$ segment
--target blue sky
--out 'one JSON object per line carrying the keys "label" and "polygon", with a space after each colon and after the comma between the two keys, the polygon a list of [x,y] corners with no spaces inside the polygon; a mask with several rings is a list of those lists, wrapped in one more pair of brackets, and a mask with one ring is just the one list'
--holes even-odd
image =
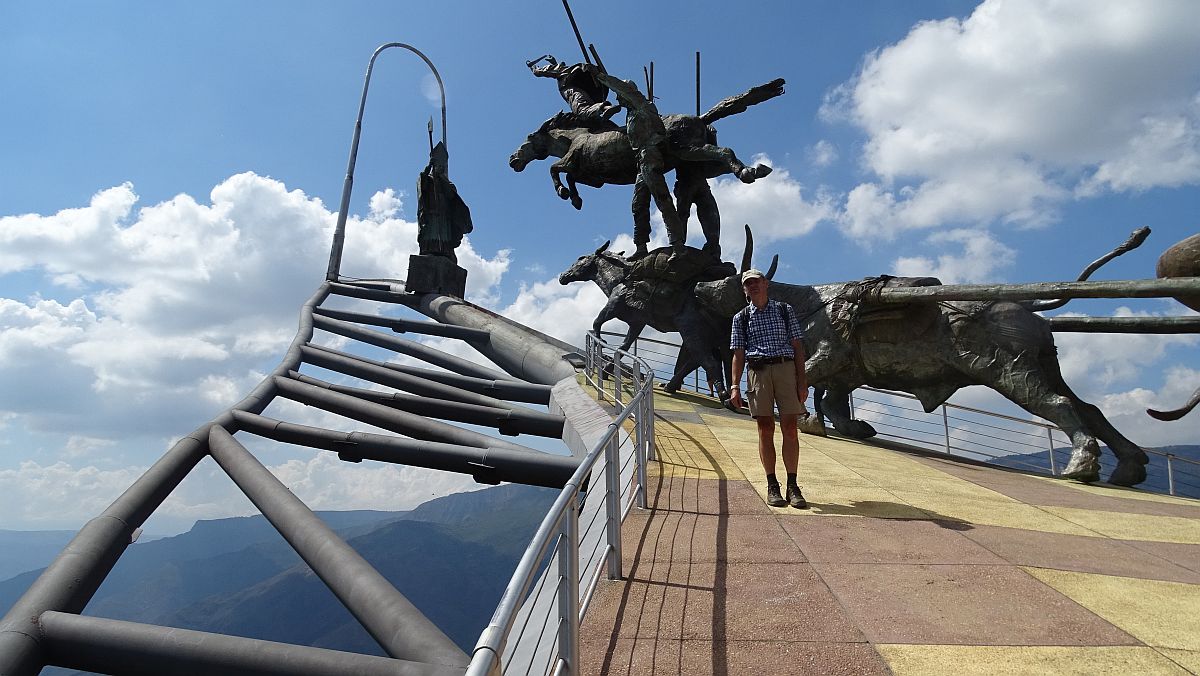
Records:
{"label": "blue sky", "polygon": [[[475,228],[461,253],[471,299],[575,342],[603,302],[595,288],[557,285],[556,274],[605,240],[629,248],[629,187],[583,188],[584,209],[577,212],[553,194],[544,161],[513,173],[506,159],[542,120],[564,107],[551,81],[530,76],[523,62],[548,52],[568,61],[580,56],[560,3],[229,2],[104,4],[16,0],[0,10],[0,386],[0,528],[72,527],[98,512],[176,437],[234,401],[278,358],[294,330],[297,309],[322,278],[366,61],[377,45],[396,40],[420,47],[436,64],[448,89],[450,173],[473,212]],[[780,76],[787,80],[787,94],[717,124],[720,142],[747,160],[762,155],[777,171],[754,186],[716,179],[728,256],[742,251],[741,223],[750,222],[758,237],[756,262],[780,253],[783,281],[818,284],[886,273],[939,275],[946,282],[1066,280],[1143,224],[1155,231],[1143,248],[1105,267],[1097,279],[1151,278],[1158,253],[1197,230],[1200,170],[1200,6],[1193,2],[1028,2],[576,3],[576,18],[612,73],[641,80],[642,66],[654,60],[660,110],[691,113],[694,106],[694,52],[703,52],[702,106]],[[425,123],[436,111],[426,68],[413,54],[393,49],[377,64],[358,163],[345,274],[402,278],[414,242],[413,184],[426,159]],[[1173,407],[1200,381],[1194,337],[1058,335],[1066,379],[1136,441],[1152,446],[1200,440],[1196,420],[1155,424],[1142,412],[1146,406]],[[396,488],[429,479],[410,471],[352,475],[359,489],[328,490],[347,470],[311,454],[274,458],[272,468],[325,508],[402,507]],[[161,528],[248,509],[229,502],[201,476],[182,488]],[[1071,303],[1066,310],[1088,314],[1186,314],[1178,303],[1156,301]],[[974,388],[958,394],[959,402],[1005,405]]]}

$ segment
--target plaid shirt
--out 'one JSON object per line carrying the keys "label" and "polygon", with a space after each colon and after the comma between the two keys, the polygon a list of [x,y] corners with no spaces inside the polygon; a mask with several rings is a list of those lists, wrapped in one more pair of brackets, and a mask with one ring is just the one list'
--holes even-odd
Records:
{"label": "plaid shirt", "polygon": [[[802,340],[804,335],[793,308],[789,305],[768,298],[766,306],[760,310],[751,303],[732,318],[731,350],[745,348],[747,358],[795,357],[791,343],[793,339]],[[789,320],[785,323],[781,312],[782,306],[786,306],[786,315]],[[748,312],[748,319],[743,324],[743,316]]]}

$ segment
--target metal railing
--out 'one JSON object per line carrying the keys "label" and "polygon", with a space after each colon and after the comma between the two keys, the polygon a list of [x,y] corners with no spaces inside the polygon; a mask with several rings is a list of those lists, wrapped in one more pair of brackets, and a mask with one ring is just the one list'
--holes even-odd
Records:
{"label": "metal railing", "polygon": [[[612,399],[618,414],[602,437],[587,454],[543,520],[520,561],[491,620],[476,645],[467,674],[579,674],[579,627],[602,573],[610,579],[622,579],[621,522],[633,505],[645,508],[645,462],[654,457],[653,406],[654,371],[642,360],[624,351],[612,349],[592,333],[587,335],[584,380],[595,388],[601,401]],[[606,391],[605,380],[611,380],[611,392]]]}
{"label": "metal railing", "polygon": [[[909,394],[864,387],[850,394],[851,411],[877,428],[878,436],[953,455],[1056,476],[1069,461],[1071,441],[1058,427],[1047,422],[1025,419],[947,402],[932,413],[925,413],[915,397]],[[1148,480],[1137,487],[1145,491],[1200,498],[1200,462],[1156,449],[1143,449],[1151,456],[1162,460],[1148,465]],[[662,379],[670,378],[679,348],[677,343],[640,337],[629,350],[651,366]],[[712,394],[702,380],[698,369],[683,380],[683,387],[704,394]],[[1100,459],[1103,475],[1112,470],[1113,459],[1107,452]],[[618,338],[622,334],[604,333]]]}
{"label": "metal railing", "polygon": [[[947,403],[930,413],[925,413],[915,397],[906,393],[864,387],[851,394],[851,408],[856,417],[875,425],[879,436],[950,454],[1056,476],[1069,460],[1072,443],[1058,426],[1045,422],[1018,418],[976,408]],[[1143,449],[1148,454],[1166,462],[1149,464],[1147,481],[1137,487],[1142,490],[1191,497],[1200,497],[1200,462],[1156,449]],[[1100,457],[1102,475],[1113,470],[1113,459],[1107,452]]]}

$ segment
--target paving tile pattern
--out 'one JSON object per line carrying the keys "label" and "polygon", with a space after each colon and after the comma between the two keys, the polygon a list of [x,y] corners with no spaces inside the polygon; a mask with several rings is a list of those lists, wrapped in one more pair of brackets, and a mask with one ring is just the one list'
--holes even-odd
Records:
{"label": "paving tile pattern", "polygon": [[800,480],[811,510],[767,507],[753,420],[720,409],[710,398],[657,396],[657,461],[648,466],[647,509],[631,511],[623,527],[624,580],[600,582],[582,627],[583,674],[929,674],[933,673],[1142,674],[1200,674],[1200,502],[1104,486],[1088,486],[833,437],[801,436]]}

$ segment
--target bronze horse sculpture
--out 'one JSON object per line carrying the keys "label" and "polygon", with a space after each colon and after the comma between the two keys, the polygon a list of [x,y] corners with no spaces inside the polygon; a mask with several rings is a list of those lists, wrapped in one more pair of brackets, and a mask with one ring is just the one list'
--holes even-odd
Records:
{"label": "bronze horse sculpture", "polygon": [[[556,157],[550,168],[553,187],[561,199],[568,200],[577,210],[583,207],[577,184],[600,187],[606,184],[635,185],[632,206],[635,228],[635,240],[642,255],[650,230],[650,190],[640,179],[635,152],[622,128],[607,119],[559,112],[530,134],[509,159],[509,166],[520,173],[532,161]],[[669,143],[666,170],[676,170],[675,194],[679,215],[685,223],[694,204],[706,240],[705,251],[720,256],[719,236],[720,228],[719,212],[706,179],[732,173],[746,184],[768,175],[772,169],[767,165],[746,166],[731,149],[718,146],[712,122],[744,111],[750,106],[782,94],[784,81],[779,79],[724,100],[702,115],[663,115]]]}

